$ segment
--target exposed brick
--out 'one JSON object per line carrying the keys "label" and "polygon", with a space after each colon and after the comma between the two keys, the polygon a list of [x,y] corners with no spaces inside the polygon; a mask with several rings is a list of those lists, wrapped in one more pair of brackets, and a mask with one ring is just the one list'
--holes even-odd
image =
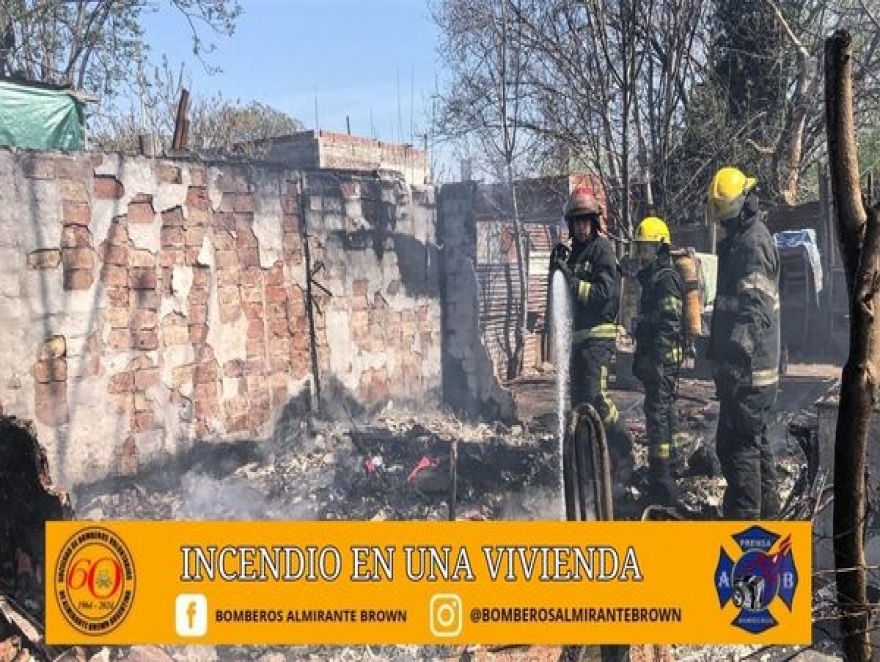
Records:
{"label": "exposed brick", "polygon": [[132,202],[128,204],[127,214],[127,218],[130,223],[137,224],[150,224],[154,222],[155,218],[155,213],[151,202]]}
{"label": "exposed brick", "polygon": [[77,248],[90,247],[92,244],[92,237],[89,229],[81,226],[70,225],[63,228],[61,238],[61,248]]}
{"label": "exposed brick", "polygon": [[216,397],[212,398],[196,398],[194,408],[198,418],[218,417],[222,416],[223,412],[221,406]]}
{"label": "exposed brick", "polygon": [[30,252],[27,257],[27,265],[29,269],[52,269],[57,268],[61,261],[61,252],[56,249],[41,249]]}
{"label": "exposed brick", "polygon": [[193,269],[193,278],[192,287],[197,288],[206,288],[210,286],[211,282],[211,270],[205,267]]}
{"label": "exposed brick", "polygon": [[131,328],[134,330],[145,330],[154,329],[157,327],[158,319],[158,315],[156,310],[137,308],[132,311],[130,316],[131,322]]}
{"label": "exposed brick", "polygon": [[112,376],[108,383],[108,393],[113,394],[132,392],[135,387],[135,374],[130,371],[125,371]]}
{"label": "exposed brick", "polygon": [[241,268],[237,265],[232,266],[217,270],[217,282],[219,286],[233,286],[238,285],[241,279]]}
{"label": "exposed brick", "polygon": [[246,340],[263,340],[265,336],[265,329],[264,322],[261,318],[249,319]]}
{"label": "exposed brick", "polygon": [[95,175],[94,180],[94,193],[96,198],[101,199],[119,199],[123,198],[125,194],[124,187],[120,181],[115,177],[111,175]]}
{"label": "exposed brick", "polygon": [[138,308],[154,310],[158,310],[159,306],[159,296],[157,292],[153,290],[131,290],[129,296],[129,305],[133,308]]}
{"label": "exposed brick", "polygon": [[90,204],[90,194],[84,182],[75,180],[63,179],[59,181],[60,185],[60,192],[62,200]]}
{"label": "exposed brick", "polygon": [[134,439],[133,435],[128,435],[119,450],[119,460],[118,471],[121,476],[132,476],[137,474],[139,465],[137,444]]}
{"label": "exposed brick", "polygon": [[138,267],[129,269],[129,287],[134,290],[155,290],[157,286],[157,278],[155,268],[142,268]]}
{"label": "exposed brick", "polygon": [[88,226],[91,219],[91,206],[87,203],[66,201],[62,201],[62,221],[66,225]]}
{"label": "exposed brick", "polygon": [[158,337],[158,333],[156,329],[143,329],[132,333],[132,344],[133,348],[143,351],[152,351],[158,349],[159,345]]}
{"label": "exposed brick", "polygon": [[266,319],[286,319],[286,305],[283,303],[271,302],[273,303],[267,303],[265,307],[265,315]]}
{"label": "exposed brick", "polygon": [[182,183],[181,167],[167,163],[160,163],[156,163],[155,170],[157,181],[161,183],[178,184]]}
{"label": "exposed brick", "polygon": [[127,246],[129,242],[129,236],[127,228],[127,222],[124,216],[120,217],[115,217],[108,230],[107,241],[115,245]]}
{"label": "exposed brick", "polygon": [[263,270],[258,267],[250,267],[242,269],[241,280],[241,285],[252,286],[256,286],[261,287],[263,283]]}
{"label": "exposed brick", "polygon": [[110,306],[119,307],[129,307],[129,291],[127,287],[106,287],[104,291],[105,291]]}
{"label": "exposed brick", "polygon": [[207,305],[192,305],[189,308],[187,319],[190,324],[206,324],[208,317],[208,310]]}
{"label": "exposed brick", "polygon": [[233,211],[237,213],[255,213],[255,199],[253,194],[247,193],[242,194],[237,194],[234,199],[233,207]]}
{"label": "exposed brick", "polygon": [[35,362],[32,370],[32,374],[35,381],[39,383],[60,382],[67,380],[67,362],[65,358],[54,358],[56,359],[43,360]]}
{"label": "exposed brick", "polygon": [[120,266],[124,266],[128,264],[128,248],[124,246],[117,246],[104,242],[99,249],[99,255],[105,264]]}
{"label": "exposed brick", "polygon": [[217,187],[224,192],[239,193],[245,193],[251,190],[250,182],[243,174],[234,174],[229,172],[225,172],[217,179]]}
{"label": "exposed brick", "polygon": [[88,181],[91,177],[93,173],[93,168],[91,159],[86,159],[74,157],[57,157],[55,163],[55,174],[58,179],[72,179],[84,181]]}
{"label": "exposed brick", "polygon": [[290,342],[290,347],[292,352],[295,352],[309,349],[309,338],[307,334],[302,333],[298,333],[293,335]]}
{"label": "exposed brick", "polygon": [[286,336],[270,337],[268,345],[268,354],[271,358],[273,356],[284,357],[286,360],[289,356],[289,338]]}
{"label": "exposed brick", "polygon": [[131,348],[131,338],[130,331],[127,329],[111,329],[108,335],[107,343],[110,348],[117,350],[127,350]]}
{"label": "exposed brick", "polygon": [[253,357],[258,356],[263,357],[266,353],[265,343],[262,339],[247,340],[245,345],[247,357]]}
{"label": "exposed brick", "polygon": [[161,230],[161,244],[163,249],[171,249],[176,248],[181,249],[185,248],[185,237],[183,228],[177,227],[163,227]]}
{"label": "exposed brick", "polygon": [[84,269],[91,270],[95,264],[95,259],[94,250],[87,248],[65,248],[62,252],[62,261],[65,269]]}
{"label": "exposed brick", "polygon": [[230,210],[228,211],[214,212],[212,216],[212,224],[216,231],[229,233],[236,232],[237,226],[235,216]]}
{"label": "exposed brick", "polygon": [[184,230],[184,241],[186,246],[200,248],[202,245],[205,234],[205,229],[202,227],[186,227]]}
{"label": "exposed brick", "polygon": [[56,172],[54,160],[48,157],[33,155],[26,155],[21,160],[21,165],[23,173],[26,178],[43,180],[56,178]]}
{"label": "exposed brick", "polygon": [[219,315],[221,322],[229,322],[233,321],[239,317],[241,313],[241,308],[239,296],[239,291],[237,287],[218,287],[218,301]]}
{"label": "exposed brick", "polygon": [[241,302],[246,303],[250,303],[261,304],[263,300],[263,292],[261,287],[257,286],[242,286],[240,289]]}
{"label": "exposed brick", "polygon": [[148,250],[136,249],[129,250],[129,266],[139,268],[148,268],[153,269],[156,264],[156,255],[152,252]]}
{"label": "exposed brick", "polygon": [[286,372],[272,374],[270,377],[271,403],[273,408],[277,408],[283,406],[288,400],[290,395],[288,388],[287,376]]}
{"label": "exposed brick", "polygon": [[199,384],[206,383],[216,383],[219,377],[219,368],[216,360],[202,360],[198,365],[197,363],[194,373],[194,382]]}
{"label": "exposed brick", "polygon": [[112,328],[128,328],[130,321],[130,315],[128,307],[109,306],[105,312],[105,322]]}
{"label": "exposed brick", "polygon": [[239,266],[238,257],[234,251],[223,251],[219,250],[215,252],[215,264],[218,270],[235,266]]}
{"label": "exposed brick", "polygon": [[190,291],[188,299],[190,305],[202,305],[207,304],[209,296],[209,291],[205,288],[197,288],[193,287]]}
{"label": "exposed brick", "polygon": [[287,295],[286,287],[275,285],[265,287],[265,297],[267,303],[286,303]]}
{"label": "exposed brick", "polygon": [[197,355],[198,361],[202,363],[215,361],[215,355],[213,347],[209,345],[205,345],[205,346],[198,348]]}
{"label": "exposed brick", "polygon": [[282,246],[284,250],[294,252],[302,249],[302,242],[300,236],[297,234],[289,232],[284,232],[282,240]]}
{"label": "exposed brick", "polygon": [[186,201],[185,204],[190,209],[210,210],[210,201],[208,195],[207,189],[203,187],[190,186],[187,191]]}
{"label": "exposed brick", "polygon": [[369,281],[361,279],[359,280],[355,280],[352,285],[352,296],[357,297],[366,297]]}
{"label": "exposed brick", "polygon": [[198,208],[188,208],[187,215],[188,225],[193,226],[198,226],[204,228],[211,225],[211,215],[210,211]]}
{"label": "exposed brick", "polygon": [[135,388],[139,390],[146,390],[158,386],[160,383],[160,369],[157,367],[139,369],[135,374]]}
{"label": "exposed brick", "polygon": [[63,286],[65,291],[80,291],[90,289],[94,283],[94,272],[90,269],[86,270],[76,269],[65,269],[63,276]]}
{"label": "exposed brick", "polygon": [[268,270],[265,273],[265,284],[268,285],[280,286],[285,284],[284,269],[283,262],[279,260]]}
{"label": "exposed brick", "polygon": [[245,373],[248,375],[262,375],[266,374],[266,362],[264,356],[261,354],[257,354],[250,356],[246,359]]}
{"label": "exposed brick", "polygon": [[152,402],[147,398],[146,394],[140,391],[136,391],[134,394],[134,408],[135,412],[139,412],[150,411],[152,408]]}
{"label": "exposed brick", "polygon": [[268,327],[270,336],[276,338],[287,338],[289,335],[288,324],[286,319],[273,319],[268,321]]}
{"label": "exposed brick", "polygon": [[215,251],[234,251],[236,245],[235,238],[228,232],[224,230],[219,230],[215,229],[212,234],[211,240]]}
{"label": "exposed brick", "polygon": [[259,303],[247,302],[242,303],[241,307],[246,319],[251,320],[261,318],[264,313],[263,305]]}
{"label": "exposed brick", "polygon": [[184,227],[186,224],[186,220],[184,217],[183,212],[181,207],[178,206],[162,212],[162,222],[163,228],[170,227]]}
{"label": "exposed brick", "polygon": [[224,404],[224,408],[226,415],[226,428],[228,432],[241,432],[249,429],[248,418],[248,412],[250,408],[248,397],[241,395],[226,400]]}
{"label": "exposed brick", "polygon": [[298,234],[300,231],[300,218],[297,209],[297,213],[284,213],[282,219],[282,230],[287,233]]}
{"label": "exposed brick", "polygon": [[160,250],[159,259],[159,266],[163,267],[184,266],[187,260],[185,249],[176,249]]}
{"label": "exposed brick", "polygon": [[133,413],[131,417],[131,432],[145,432],[154,428],[154,419],[152,411],[143,411],[139,412]]}
{"label": "exposed brick", "polygon": [[101,279],[104,284],[109,287],[120,286],[128,286],[128,271],[126,268],[109,264],[105,264],[101,271]]}
{"label": "exposed brick", "polygon": [[259,252],[257,248],[239,248],[237,252],[240,262],[243,267],[259,267],[260,263]]}
{"label": "exposed brick", "polygon": [[299,379],[311,373],[311,358],[307,350],[298,350],[291,353],[291,374],[294,379]]}
{"label": "exposed brick", "polygon": [[207,325],[203,324],[191,324],[189,327],[189,342],[192,344],[202,344],[207,341],[209,329]]}
{"label": "exposed brick", "polygon": [[125,413],[129,414],[134,411],[134,395],[133,391],[128,391],[123,393],[113,394],[113,401],[116,403],[117,413]]}
{"label": "exposed brick", "polygon": [[224,377],[240,377],[244,375],[245,367],[244,361],[240,359],[237,359],[226,362],[224,365]]}
{"label": "exposed brick", "polygon": [[195,364],[188,364],[183,366],[179,366],[172,369],[172,379],[174,387],[178,389],[181,385],[188,384],[192,384],[194,381],[195,368],[196,368]]}

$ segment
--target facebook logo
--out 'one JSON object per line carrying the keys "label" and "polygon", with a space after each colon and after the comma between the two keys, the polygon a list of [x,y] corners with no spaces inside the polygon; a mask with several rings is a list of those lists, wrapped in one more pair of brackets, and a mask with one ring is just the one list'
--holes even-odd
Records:
{"label": "facebook logo", "polygon": [[208,617],[208,607],[206,595],[200,594],[179,594],[176,599],[176,633],[182,637],[202,637],[207,633]]}

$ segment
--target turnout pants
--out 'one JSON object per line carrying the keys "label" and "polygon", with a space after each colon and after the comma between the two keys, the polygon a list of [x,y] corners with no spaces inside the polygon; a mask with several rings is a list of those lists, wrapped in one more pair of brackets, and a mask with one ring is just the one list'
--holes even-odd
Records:
{"label": "turnout pants", "polygon": [[780,506],[775,460],[767,437],[767,424],[770,412],[776,398],[776,386],[757,389],[728,381],[717,384],[720,403],[720,412],[716,442],[717,453],[727,485],[723,501],[723,515],[725,519],[744,520],[771,519],[777,516]]}
{"label": "turnout pants", "polygon": [[645,392],[644,406],[650,458],[671,459],[674,451],[673,445],[677,424],[677,419],[674,407],[679,367],[676,363],[653,367],[641,378]]}
{"label": "turnout pants", "polygon": [[614,340],[602,339],[582,342],[572,349],[570,372],[570,390],[572,410],[581,404],[588,403],[594,407],[602,420],[607,436],[613,478],[617,481],[629,482],[634,466],[631,438],[617,408],[609,396],[607,383],[610,364],[613,356],[615,345]]}

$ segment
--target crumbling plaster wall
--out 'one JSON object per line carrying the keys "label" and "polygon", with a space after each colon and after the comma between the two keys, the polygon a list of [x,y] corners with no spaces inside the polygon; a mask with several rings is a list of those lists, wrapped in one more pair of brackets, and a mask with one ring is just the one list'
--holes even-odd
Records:
{"label": "crumbling plaster wall", "polygon": [[482,341],[479,325],[478,282],[475,268],[477,253],[477,236],[475,216],[476,184],[472,182],[445,185],[440,191],[438,203],[438,231],[445,258],[443,279],[444,291],[442,298],[444,319],[443,392],[445,401],[455,409],[470,416],[491,419],[511,420],[516,414],[512,394],[499,385],[488,350]]}
{"label": "crumbling plaster wall", "polygon": [[[181,451],[195,440],[271,437],[283,406],[292,398],[315,390],[312,384],[312,347],[322,383],[334,381],[362,405],[380,405],[389,399],[418,400],[437,397],[440,389],[439,270],[434,255],[434,202],[432,189],[412,190],[397,179],[331,172],[302,173],[263,166],[216,165],[92,154],[0,152],[0,318],[4,331],[0,351],[0,400],[8,413],[34,419],[54,472],[68,485],[136,471],[140,464]],[[307,315],[307,260],[313,271],[314,336]]]}

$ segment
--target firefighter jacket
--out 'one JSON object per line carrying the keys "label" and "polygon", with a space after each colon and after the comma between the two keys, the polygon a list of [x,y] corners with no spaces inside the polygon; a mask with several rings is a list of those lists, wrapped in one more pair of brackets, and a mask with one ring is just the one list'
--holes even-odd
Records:
{"label": "firefighter jacket", "polygon": [[740,220],[728,236],[719,244],[717,289],[711,325],[708,354],[709,359],[715,363],[716,379],[731,379],[740,385],[750,386],[757,389],[777,386],[780,349],[779,298],[778,291],[780,263],[774,240],[764,222],[765,212],[760,212]]}
{"label": "firefighter jacket", "polygon": [[615,340],[617,335],[617,323],[619,304],[621,270],[610,241],[602,235],[597,235],[584,244],[575,242],[567,263],[572,275],[571,285],[574,293],[572,344],[577,345],[588,340]]}
{"label": "firefighter jacket", "polygon": [[637,276],[641,289],[638,323],[635,333],[636,347],[634,361],[638,363],[644,361],[651,365],[680,363],[683,357],[684,331],[683,323],[684,305],[684,283],[672,260],[668,245],[664,244],[658,250],[656,257],[651,263],[639,270]]}

